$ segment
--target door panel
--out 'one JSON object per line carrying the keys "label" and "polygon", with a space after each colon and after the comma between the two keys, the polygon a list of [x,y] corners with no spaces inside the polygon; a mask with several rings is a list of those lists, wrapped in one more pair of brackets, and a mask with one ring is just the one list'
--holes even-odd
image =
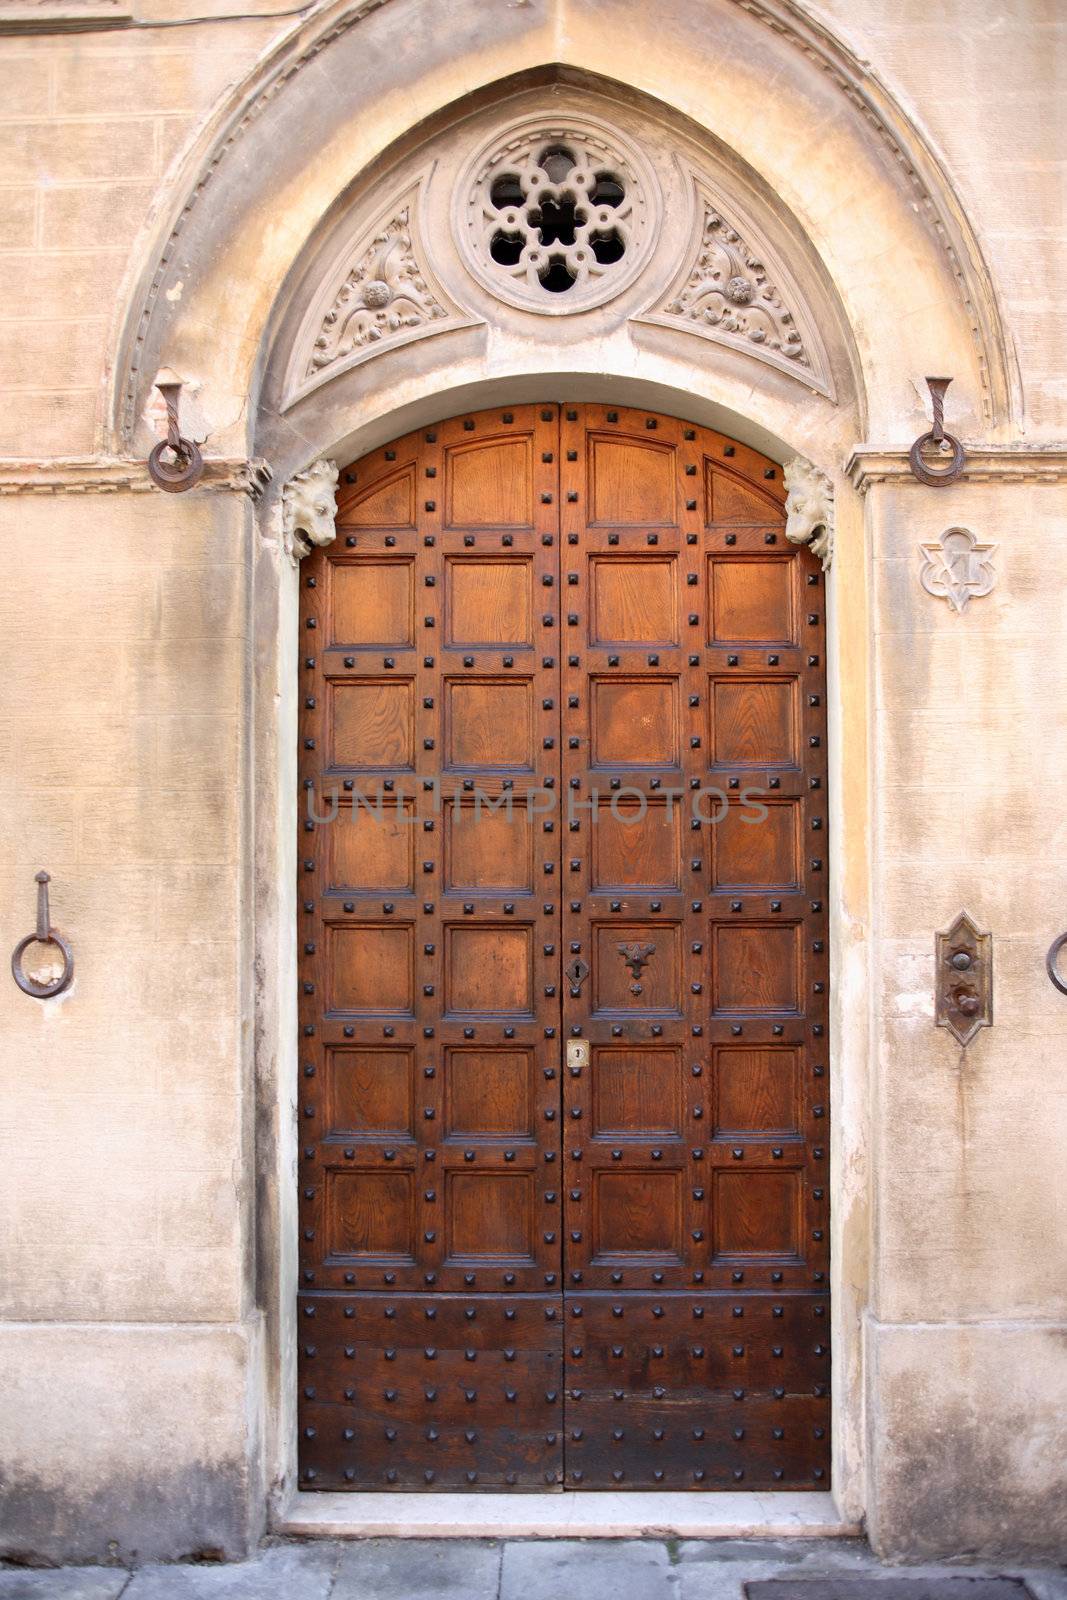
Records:
{"label": "door panel", "polygon": [[823,590],[816,560],[786,543],[780,469],[743,445],[666,417],[599,406],[548,406],[481,413],[420,430],[343,473],[336,543],[303,563],[301,779],[317,810],[301,817],[301,1483],[306,1487],[441,1489],[820,1487],[828,1482],[826,995]]}

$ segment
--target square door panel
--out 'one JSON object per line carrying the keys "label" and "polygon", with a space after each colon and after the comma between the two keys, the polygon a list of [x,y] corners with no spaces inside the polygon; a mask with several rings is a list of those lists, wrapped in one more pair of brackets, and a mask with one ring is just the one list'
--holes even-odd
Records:
{"label": "square door panel", "polygon": [[[596,1012],[626,1012],[676,1014],[681,1012],[682,990],[681,930],[678,925],[660,922],[643,924],[614,922],[593,926],[592,1009]],[[640,969],[637,975],[627,961],[636,957]]]}
{"label": "square door panel", "polygon": [[410,647],[414,641],[414,565],[410,558],[391,559],[366,556],[328,562],[330,604],[326,610],[332,622],[330,644],[336,647],[368,647],[399,648]]}
{"label": "square door panel", "polygon": [[412,770],[414,763],[414,694],[411,680],[362,679],[328,681],[328,704],[330,736],[329,757],[332,767],[367,771]]}
{"label": "square door panel", "polygon": [[800,1257],[801,1175],[797,1169],[761,1170],[750,1168],[746,1170],[720,1169],[713,1173],[712,1214],[713,1258],[766,1257]]}
{"label": "square door panel", "polygon": [[764,795],[758,809],[749,805],[731,805],[711,830],[712,852],[712,886],[716,889],[765,889],[786,892],[798,890],[800,886],[800,801],[772,802]]}
{"label": "square door panel", "polygon": [[534,720],[532,683],[527,679],[464,678],[445,682],[445,738],[447,763],[452,770],[532,770],[534,765]]}
{"label": "square door panel", "polygon": [[445,639],[450,648],[472,648],[530,646],[533,641],[533,563],[529,557],[503,557],[481,558],[448,556],[445,567]]}
{"label": "square door panel", "polygon": [[767,1045],[720,1045],[715,1048],[712,1061],[713,1134],[727,1136],[792,1135],[799,1133],[800,1081],[800,1055],[796,1047]]}
{"label": "square door panel", "polygon": [[410,1140],[414,1138],[414,1056],[410,1048],[354,1047],[328,1048],[326,1063],[326,1122],[329,1133],[374,1139],[383,1138]]}
{"label": "square door panel", "polygon": [[676,645],[679,638],[676,564],[673,557],[596,556],[590,561],[590,642],[595,645],[634,644],[657,646]]}
{"label": "square door panel", "polygon": [[636,1258],[674,1264],[682,1259],[682,1173],[670,1170],[597,1170],[592,1176],[593,1262],[616,1262]]}
{"label": "square door panel", "polygon": [[529,925],[477,924],[466,923],[445,926],[445,1007],[452,1014],[533,1013],[533,930]]}
{"label": "square door panel", "polygon": [[594,1137],[621,1139],[678,1138],[682,1132],[682,1062],[679,1050],[667,1047],[620,1047],[594,1046],[592,1054],[592,1132]]}
{"label": "square door panel", "polygon": [[617,526],[670,525],[676,521],[675,462],[673,447],[647,441],[590,433],[588,437],[588,485],[590,523]]}
{"label": "square door panel", "polygon": [[502,439],[478,441],[449,448],[445,453],[445,525],[451,527],[478,527],[511,528],[532,526],[534,519],[534,501],[531,436],[526,435]]}
{"label": "square door panel", "polygon": [[472,896],[497,896],[510,893],[531,893],[533,888],[534,822],[521,799],[515,800],[510,791],[502,796],[499,808],[483,802],[478,795],[467,804],[452,798],[445,801],[443,818],[446,892]]}
{"label": "square door panel", "polygon": [[407,1264],[413,1260],[415,1221],[415,1194],[413,1173],[398,1171],[381,1171],[347,1168],[343,1170],[328,1169],[325,1175],[324,1213],[327,1258],[370,1258]]}
{"label": "square door panel", "polygon": [[353,1013],[409,1013],[413,1010],[414,987],[414,929],[408,924],[388,924],[350,923],[326,928],[326,962],[328,977],[328,1010]]}
{"label": "square door panel", "polygon": [[513,1264],[530,1264],[534,1258],[534,1221],[535,1187],[533,1174],[526,1172],[459,1172],[446,1174],[447,1260],[460,1262],[485,1261]]}
{"label": "square door panel", "polygon": [[797,622],[794,589],[796,556],[708,556],[710,631],[710,642],[727,644],[786,645],[797,643]]}
{"label": "square door panel", "polygon": [[475,1141],[479,1140],[528,1139],[533,1137],[532,1073],[533,1063],[531,1051],[522,1049],[457,1047],[445,1051],[445,1129],[447,1137]]}
{"label": "square door panel", "polygon": [[598,767],[623,768],[641,768],[678,765],[680,748],[678,682],[675,678],[611,677],[591,679],[591,764]]}
{"label": "square door panel", "polygon": [[708,743],[713,765],[745,768],[799,766],[799,683],[794,677],[752,676],[710,677],[708,691],[709,734]]}
{"label": "square door panel", "polygon": [[681,807],[661,801],[643,801],[635,796],[620,796],[612,801],[602,800],[593,816],[591,839],[591,886],[594,892],[615,890],[670,891],[680,887],[681,861]]}
{"label": "square door panel", "polygon": [[371,795],[369,807],[355,803],[339,806],[336,818],[326,826],[326,882],[328,888],[361,892],[375,891],[414,892],[414,801],[402,800],[399,811],[394,798]]}
{"label": "square door panel", "polygon": [[776,922],[746,923],[734,922],[712,925],[712,1011],[719,1014],[797,1012],[799,1007],[801,961],[800,925]]}

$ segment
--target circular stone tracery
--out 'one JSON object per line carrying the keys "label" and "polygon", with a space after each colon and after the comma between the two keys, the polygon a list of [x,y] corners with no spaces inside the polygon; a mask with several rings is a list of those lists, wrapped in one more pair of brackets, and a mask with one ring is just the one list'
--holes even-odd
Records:
{"label": "circular stone tracery", "polygon": [[482,284],[511,305],[550,314],[569,313],[600,304],[622,290],[642,267],[655,240],[659,203],[658,188],[649,164],[619,135],[593,119],[554,121],[528,120],[497,135],[464,170],[456,190],[457,234],[466,263]]}

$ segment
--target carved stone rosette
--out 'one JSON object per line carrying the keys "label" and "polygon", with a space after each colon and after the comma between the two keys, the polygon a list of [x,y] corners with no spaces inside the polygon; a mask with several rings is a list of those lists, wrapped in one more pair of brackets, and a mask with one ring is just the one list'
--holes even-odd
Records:
{"label": "carved stone rosette", "polygon": [[783,468],[783,481],[787,492],[785,537],[794,544],[809,544],[813,552],[821,560],[824,571],[831,565],[834,545],[834,497],[832,483],[825,473],[804,458],[796,457]]}
{"label": "carved stone rosette", "polygon": [[328,545],[336,536],[336,490],[339,474],[338,464],[321,458],[288,481],[282,489],[281,513],[284,549],[295,567],[312,548]]}

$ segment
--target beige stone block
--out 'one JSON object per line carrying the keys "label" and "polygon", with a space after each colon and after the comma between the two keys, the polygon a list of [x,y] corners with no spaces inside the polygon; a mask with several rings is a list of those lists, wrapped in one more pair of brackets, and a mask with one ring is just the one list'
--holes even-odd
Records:
{"label": "beige stone block", "polygon": [[[0,391],[0,454],[30,459],[65,454],[90,454],[94,446],[98,395],[95,389],[41,393],[12,390]],[[6,258],[0,254],[0,281],[4,279]]]}
{"label": "beige stone block", "polygon": [[[109,550],[105,573],[118,583],[125,574],[155,575],[173,566],[240,570],[245,562],[250,506],[244,494],[171,495],[118,492],[105,495],[20,495],[0,499],[0,524],[13,571],[32,570],[42,565],[42,550],[48,550],[47,568],[54,566],[61,575],[101,575],[99,543],[86,535],[88,525],[104,527]],[[0,635],[0,660],[5,641]]]}
{"label": "beige stone block", "polygon": [[965,789],[926,789],[920,786],[885,786],[881,789],[878,798],[878,850],[881,861],[894,864],[907,860],[940,862],[946,859],[973,860],[975,841],[968,825],[972,798]]}
{"label": "beige stone block", "polygon": [[1005,1324],[997,1326],[891,1327],[873,1323],[868,1326],[872,1502],[868,1515],[871,1540],[880,1555],[900,1559],[956,1556],[965,1551],[971,1558],[1060,1559],[1067,1542],[1067,1496],[1062,1467],[1067,1457],[1067,1414],[1061,1402],[1067,1387],[1067,1346],[1063,1328]]}
{"label": "beige stone block", "polygon": [[86,379],[94,377],[102,370],[105,355],[108,326],[105,318],[82,321],[54,320],[50,318],[34,323],[0,321],[0,388],[12,390],[23,388],[38,390],[63,389],[86,385]]}
{"label": "beige stone block", "polygon": [[79,179],[151,177],[155,164],[153,122],[147,118],[135,120],[53,120],[33,122],[0,122],[0,168],[10,175],[45,184]]}
{"label": "beige stone block", "polygon": [[218,866],[202,867],[166,863],[153,868],[156,893],[156,911],[155,934],[159,940],[201,943],[231,939],[240,925],[239,878],[236,866]]}
{"label": "beige stone block", "polygon": [[[243,1554],[258,1531],[260,1512],[250,1393],[260,1358],[254,1330],[240,1325],[144,1328],[82,1325],[21,1325],[0,1330],[0,1407],[4,1415],[2,1520],[6,1553],[35,1552],[40,1559],[97,1560],[106,1552],[118,1561],[174,1559],[210,1549],[231,1558]],[[188,1256],[179,1263],[190,1283],[195,1277],[194,1262]]]}
{"label": "beige stone block", "polygon": [[[40,320],[42,307],[60,308],[67,318],[99,316],[102,307],[110,308],[114,304],[128,252],[119,248],[96,251],[54,252],[12,252],[0,256],[0,301],[6,319],[24,319],[32,329]],[[44,454],[70,455],[80,453],[73,448],[45,448],[32,445],[21,453],[33,456]],[[82,379],[82,385],[97,383],[99,373]]]}
{"label": "beige stone block", "polygon": [[140,113],[182,111],[197,112],[211,103],[230,84],[237,81],[253,56],[251,49],[226,49],[227,40],[209,49],[196,42],[164,49],[146,47],[142,41],[123,40],[118,47],[88,51],[57,51],[55,63],[55,109],[57,116],[82,115],[105,117],[134,108]]}
{"label": "beige stone block", "polygon": [[32,249],[36,241],[37,207],[38,199],[36,190],[31,187],[5,187],[0,188],[0,249],[7,250],[12,249],[23,250]]}
{"label": "beige stone block", "polygon": [[147,640],[127,645],[124,652],[130,687],[131,703],[136,709],[164,714],[183,714],[215,712],[234,713],[240,710],[244,688],[245,654],[243,641],[236,639],[171,639],[156,641]]}
{"label": "beige stone block", "polygon": [[41,246],[44,250],[90,250],[112,247],[124,239],[134,239],[147,214],[155,193],[154,184],[107,179],[83,184],[56,184],[40,190]]}
{"label": "beige stone block", "polygon": [[52,62],[42,54],[34,57],[21,53],[17,56],[4,52],[4,75],[5,88],[3,108],[4,118],[46,116],[50,110],[50,81],[52,74]]}
{"label": "beige stone block", "polygon": [[13,747],[13,757],[19,783],[29,789],[62,788],[69,792],[92,788],[121,788],[150,785],[156,771],[156,725],[149,716],[119,722],[105,713],[96,719],[61,707],[54,715],[21,728]]}
{"label": "beige stone block", "polygon": [[160,637],[187,640],[242,636],[247,629],[246,608],[246,584],[241,565],[236,563],[209,574],[199,567],[172,567],[162,572],[158,625]]}
{"label": "beige stone block", "polygon": [[238,850],[236,797],[230,789],[197,788],[179,791],[150,787],[140,790],[121,790],[99,795],[79,795],[79,860],[86,865],[105,866],[111,863],[134,865],[158,861],[231,862]]}
{"label": "beige stone block", "polygon": [[72,1314],[87,1321],[123,1321],[157,1323],[196,1321],[225,1321],[242,1314],[241,1255],[236,1247],[187,1249],[175,1244],[164,1250],[155,1239],[128,1242],[119,1249],[106,1245],[91,1248],[62,1239],[48,1241],[46,1250],[37,1242],[14,1257],[0,1287],[0,1314],[9,1319],[23,1316],[38,1321],[70,1321]]}
{"label": "beige stone block", "polygon": [[[50,1163],[15,1161],[19,1179],[16,1194],[16,1231],[21,1248],[36,1253],[45,1251],[49,1239],[77,1240],[87,1255],[155,1240],[157,1228],[156,1184],[152,1173],[133,1167],[124,1154],[113,1154],[105,1167],[85,1160],[76,1145],[64,1151],[64,1158],[58,1170],[54,1159]],[[69,1303],[72,1310],[80,1312],[79,1300],[72,1294]]]}
{"label": "beige stone block", "polygon": [[157,775],[159,783],[167,788],[180,788],[201,785],[217,786],[228,783],[236,786],[240,779],[240,723],[236,716],[219,713],[205,713],[162,717],[156,723],[158,740]]}
{"label": "beige stone block", "polygon": [[231,1172],[172,1171],[161,1174],[159,1200],[159,1246],[165,1251],[175,1248],[188,1252],[203,1250],[229,1251],[236,1256],[240,1250],[240,1207],[242,1199]]}
{"label": "beige stone block", "polygon": [[22,866],[36,870],[46,863],[48,870],[72,868],[77,858],[75,802],[72,794],[47,790],[0,794],[0,861],[9,866]]}
{"label": "beige stone block", "polygon": [[877,890],[882,931],[888,937],[913,937],[919,929],[928,930],[932,948],[934,931],[949,926],[961,908],[966,908],[982,928],[994,928],[1001,936],[1042,927],[1057,928],[1064,921],[1062,876],[1051,861],[1036,863],[1026,872],[993,872],[981,861],[961,862],[948,859],[941,862],[906,862],[888,864]]}

